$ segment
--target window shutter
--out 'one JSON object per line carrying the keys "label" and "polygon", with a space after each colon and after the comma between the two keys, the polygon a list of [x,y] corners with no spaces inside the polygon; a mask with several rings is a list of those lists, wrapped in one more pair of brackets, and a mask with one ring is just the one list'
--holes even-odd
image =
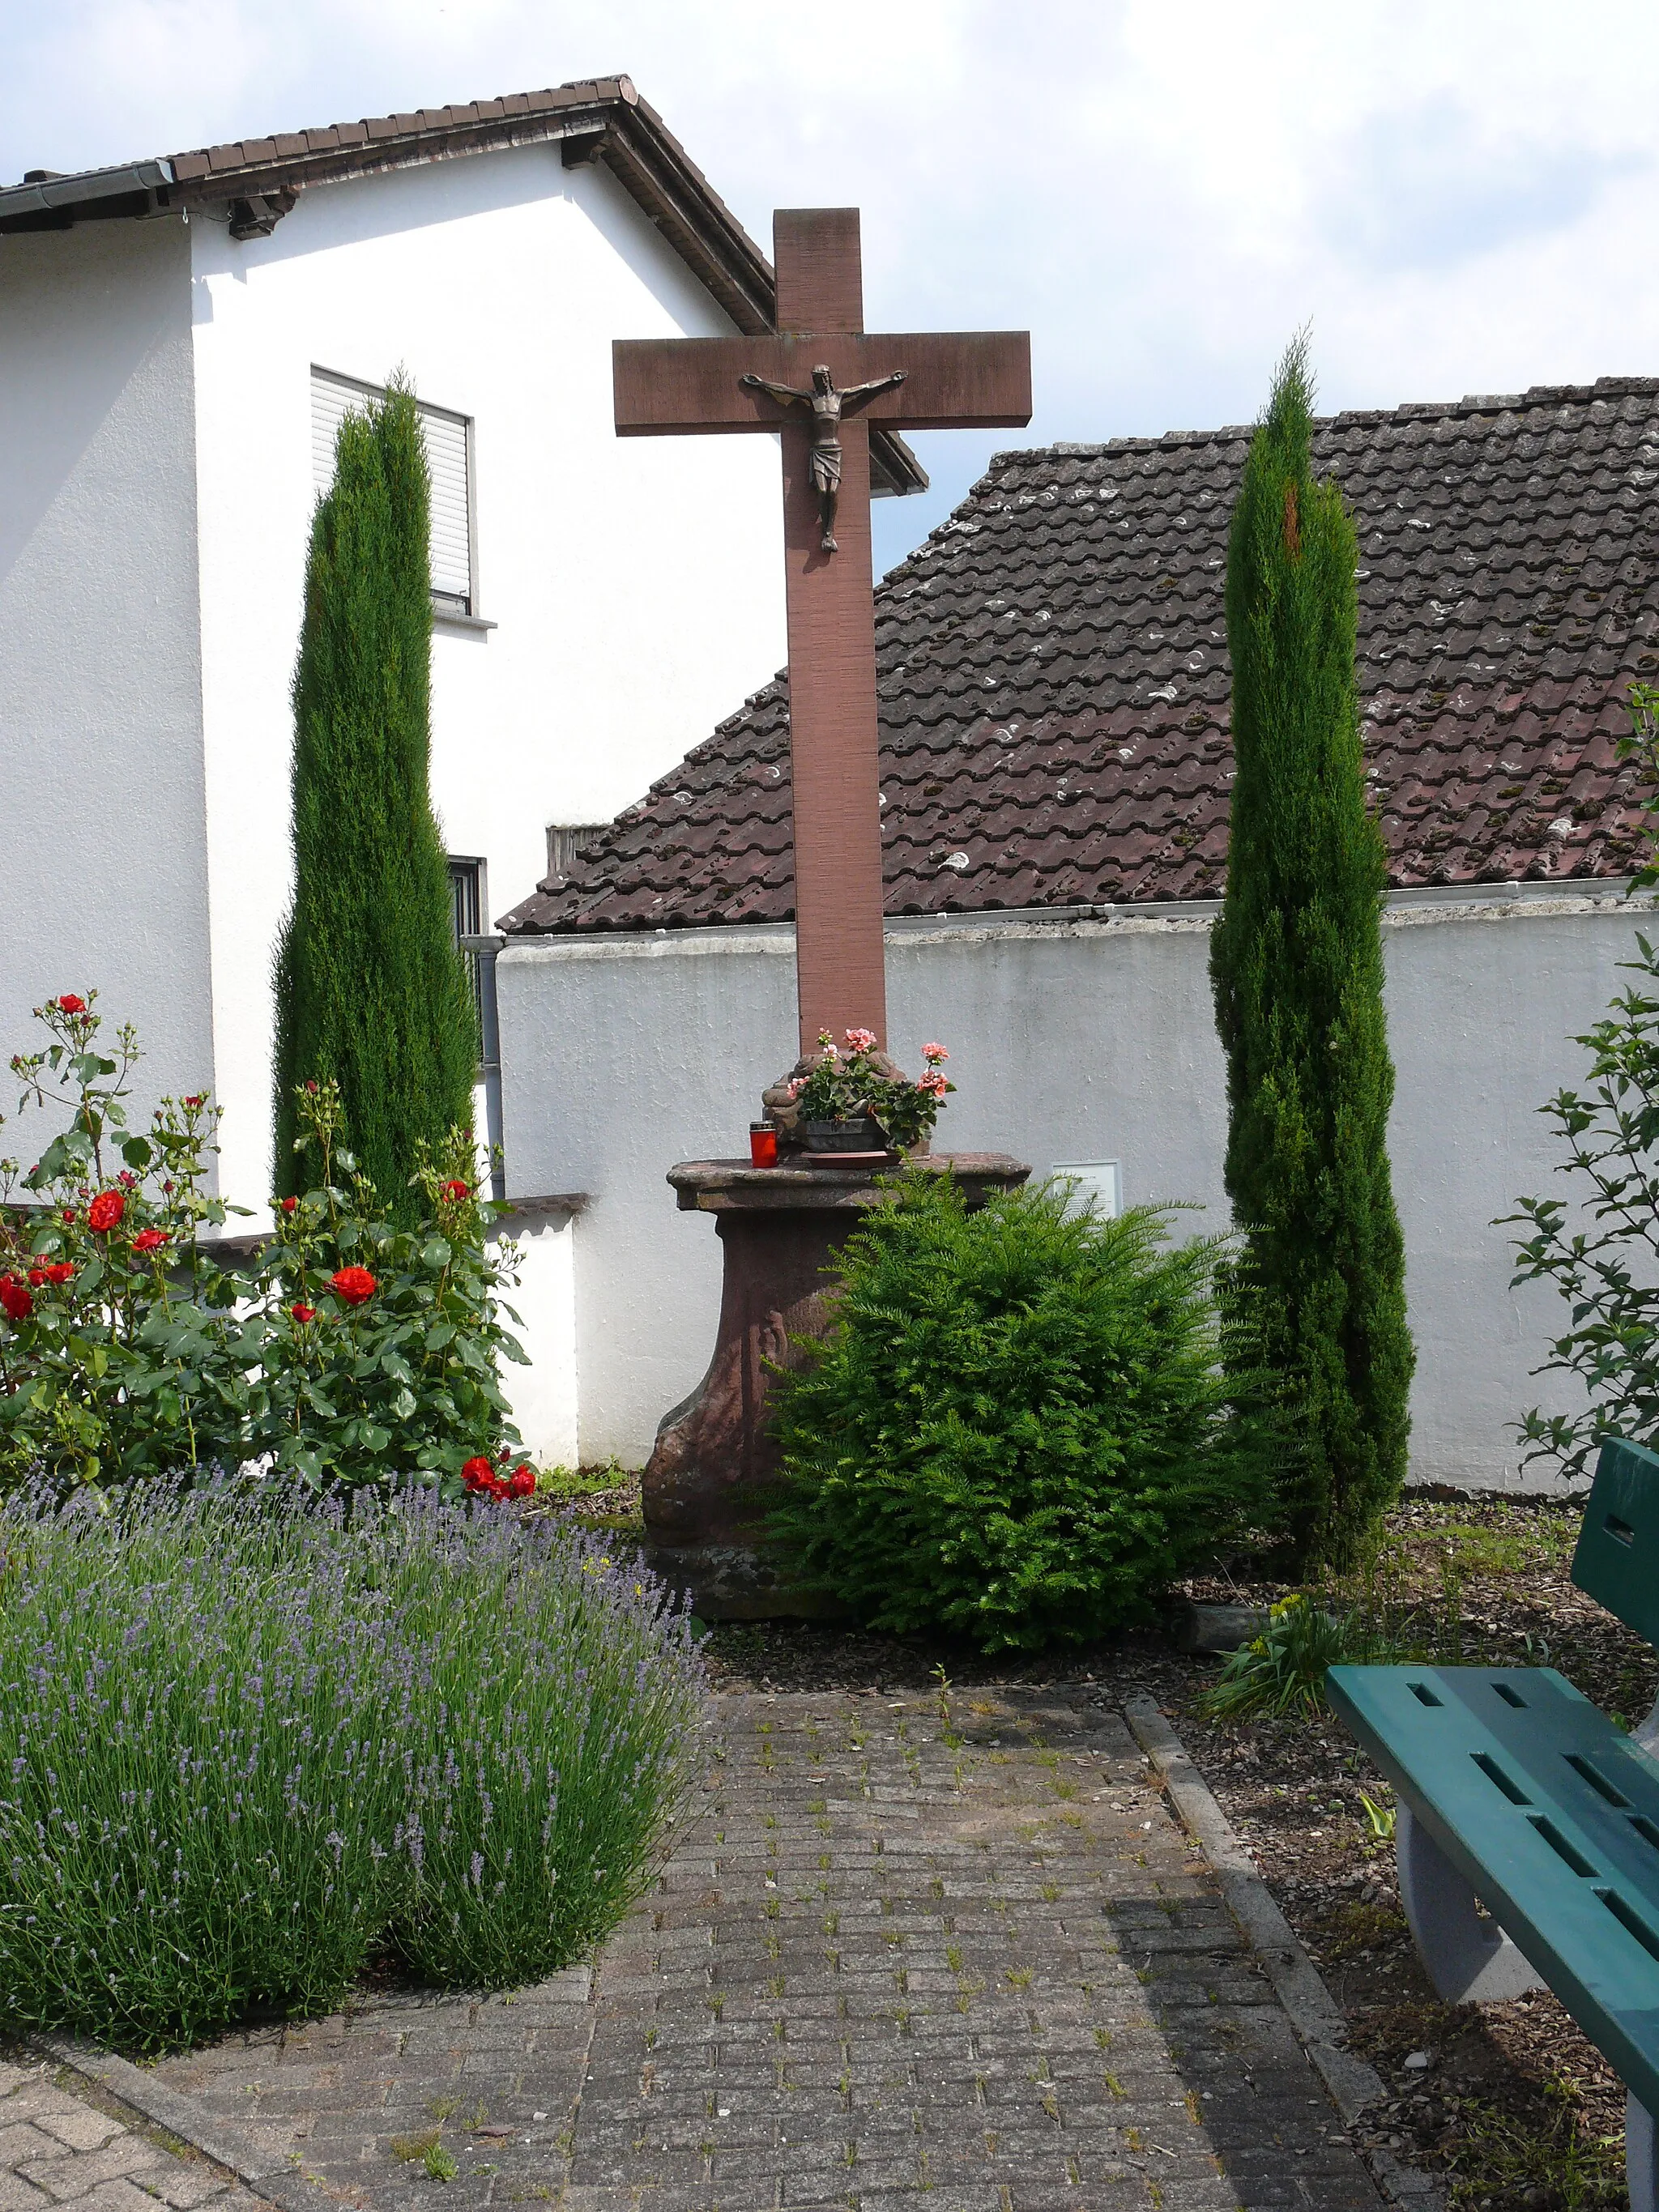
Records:
{"label": "window shutter", "polygon": [[[430,570],[433,597],[460,612],[473,612],[468,459],[469,421],[465,417],[417,403],[431,481]],[[312,374],[312,456],[313,490],[320,497],[332,483],[337,432],[345,415],[383,397],[383,389],[315,368]]]}
{"label": "window shutter", "polygon": [[469,523],[467,422],[462,417],[422,407],[421,411],[431,480],[431,586],[435,596],[459,603],[462,611],[471,611],[471,537]]}

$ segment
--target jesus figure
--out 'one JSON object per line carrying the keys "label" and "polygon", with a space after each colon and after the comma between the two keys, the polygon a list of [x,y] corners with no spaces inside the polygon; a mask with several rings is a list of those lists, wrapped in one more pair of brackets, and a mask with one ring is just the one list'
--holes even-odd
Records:
{"label": "jesus figure", "polygon": [[782,404],[801,404],[811,408],[812,419],[810,463],[811,482],[818,495],[822,527],[821,550],[830,553],[838,550],[834,533],[835,515],[842,483],[843,453],[837,431],[845,410],[905,381],[907,372],[901,371],[860,385],[837,389],[828,365],[814,367],[811,388],[801,391],[748,373],[738,380],[744,387],[764,391]]}

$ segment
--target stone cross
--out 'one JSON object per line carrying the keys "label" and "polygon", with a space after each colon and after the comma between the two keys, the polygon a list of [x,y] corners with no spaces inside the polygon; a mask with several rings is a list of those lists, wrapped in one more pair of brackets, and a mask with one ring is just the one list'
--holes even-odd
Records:
{"label": "stone cross", "polygon": [[[874,335],[864,332],[859,212],[852,209],[778,210],[774,216],[778,336],[616,342],[613,349],[616,425],[619,435],[781,431],[793,817],[798,995],[802,1053],[815,1050],[819,1030],[866,1027],[886,1044],[878,718],[870,526],[868,425],[875,422],[902,430],[1026,425],[1030,416],[1030,335],[1022,332]],[[697,557],[695,534],[684,539],[686,558]]]}

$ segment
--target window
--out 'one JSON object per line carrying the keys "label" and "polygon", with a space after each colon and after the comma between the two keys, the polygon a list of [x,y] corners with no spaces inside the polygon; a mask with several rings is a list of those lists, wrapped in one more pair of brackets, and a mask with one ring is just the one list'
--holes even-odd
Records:
{"label": "window", "polygon": [[[473,549],[471,463],[472,424],[470,418],[417,401],[431,480],[430,568],[434,613],[477,617]],[[384,396],[382,388],[313,366],[312,372],[312,448],[313,489],[320,496],[332,483],[337,430],[346,414]]]}
{"label": "window", "polygon": [[448,862],[453,902],[453,925],[457,942],[482,933],[483,893],[482,889],[483,861],[451,858]]}
{"label": "window", "polygon": [[452,857],[448,860],[455,938],[469,969],[477,1014],[482,1055],[478,1078],[483,1091],[485,1145],[492,1194],[497,1200],[506,1194],[501,1149],[501,1083],[495,981],[495,955],[502,940],[485,933],[484,916],[487,912],[485,866],[483,860]]}

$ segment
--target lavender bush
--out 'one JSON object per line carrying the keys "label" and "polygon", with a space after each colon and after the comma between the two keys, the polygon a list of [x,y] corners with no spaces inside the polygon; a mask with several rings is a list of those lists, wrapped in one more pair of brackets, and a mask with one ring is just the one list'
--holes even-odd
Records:
{"label": "lavender bush", "polygon": [[58,1503],[37,1489],[0,1501],[0,2015],[148,2050],[211,2035],[252,2009],[309,2012],[337,2006],[371,1954],[395,1954],[427,1980],[467,1986],[513,1986],[568,1964],[612,1926],[641,1886],[696,1774],[702,1680],[688,1622],[653,1580],[556,1523],[526,1524],[496,1506],[459,1510],[426,1493],[322,1506],[272,1484],[185,1488],[154,1482]]}

